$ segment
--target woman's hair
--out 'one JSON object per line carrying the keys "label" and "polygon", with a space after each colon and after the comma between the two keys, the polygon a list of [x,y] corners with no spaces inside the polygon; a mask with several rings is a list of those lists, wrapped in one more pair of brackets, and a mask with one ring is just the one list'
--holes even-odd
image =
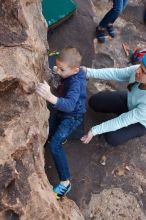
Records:
{"label": "woman's hair", "polygon": [[80,67],[82,59],[82,57],[78,49],[73,47],[67,46],[69,47],[64,47],[66,48],[62,49],[58,57],[57,56],[57,60],[62,61],[60,62],[66,63],[69,67],[73,68],[74,67]]}

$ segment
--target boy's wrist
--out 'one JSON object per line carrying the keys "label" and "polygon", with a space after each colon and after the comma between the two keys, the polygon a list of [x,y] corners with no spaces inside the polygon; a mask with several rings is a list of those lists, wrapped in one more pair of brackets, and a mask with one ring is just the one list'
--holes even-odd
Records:
{"label": "boy's wrist", "polygon": [[48,97],[47,101],[55,105],[57,102],[57,97],[51,93]]}

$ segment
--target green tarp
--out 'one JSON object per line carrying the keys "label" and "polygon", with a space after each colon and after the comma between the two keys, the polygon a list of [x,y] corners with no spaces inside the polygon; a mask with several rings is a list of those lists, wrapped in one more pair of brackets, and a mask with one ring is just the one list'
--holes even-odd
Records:
{"label": "green tarp", "polygon": [[70,16],[75,10],[76,9],[76,5],[73,1],[69,0],[42,0],[42,12],[47,22],[49,27],[55,26],[66,18]]}

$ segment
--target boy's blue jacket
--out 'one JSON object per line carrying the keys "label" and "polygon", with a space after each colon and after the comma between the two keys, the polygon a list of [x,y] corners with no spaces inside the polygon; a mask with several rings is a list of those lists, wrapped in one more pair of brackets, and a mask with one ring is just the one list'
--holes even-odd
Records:
{"label": "boy's blue jacket", "polygon": [[68,115],[73,115],[71,116],[79,115],[85,113],[86,109],[86,79],[85,75],[81,69],[80,70],[80,71],[76,74],[69,77],[65,79],[63,79],[63,95],[60,95],[63,97],[58,97],[56,105],[54,107],[58,110],[67,114]]}

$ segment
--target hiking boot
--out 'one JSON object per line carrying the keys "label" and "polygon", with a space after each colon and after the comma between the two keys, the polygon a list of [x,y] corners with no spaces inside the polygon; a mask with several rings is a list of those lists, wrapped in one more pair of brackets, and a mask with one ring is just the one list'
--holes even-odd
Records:
{"label": "hiking boot", "polygon": [[71,183],[68,183],[70,184],[66,187],[60,183],[60,184],[53,188],[53,191],[55,195],[56,199],[60,199],[64,197],[71,189]]}
{"label": "hiking boot", "polygon": [[105,41],[105,29],[100,27],[96,27],[96,36],[97,38],[99,43],[104,43]]}
{"label": "hiking boot", "polygon": [[113,38],[115,37],[115,32],[114,28],[112,24],[109,24],[107,27],[108,34]]}

